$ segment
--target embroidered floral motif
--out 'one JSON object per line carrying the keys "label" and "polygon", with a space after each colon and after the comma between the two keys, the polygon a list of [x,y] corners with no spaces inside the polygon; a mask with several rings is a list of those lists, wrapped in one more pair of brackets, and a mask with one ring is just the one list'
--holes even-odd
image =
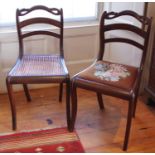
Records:
{"label": "embroidered floral motif", "polygon": [[123,66],[118,64],[112,64],[104,63],[102,64],[96,64],[95,67],[96,71],[95,71],[94,75],[103,80],[112,81],[118,81],[122,78],[127,78],[125,77],[130,76],[130,72]]}

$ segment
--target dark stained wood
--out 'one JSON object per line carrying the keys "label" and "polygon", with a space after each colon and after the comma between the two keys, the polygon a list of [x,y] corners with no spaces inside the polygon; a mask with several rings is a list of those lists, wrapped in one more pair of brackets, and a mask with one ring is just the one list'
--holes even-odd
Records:
{"label": "dark stained wood", "polygon": [[146,37],[147,33],[144,31],[140,31],[142,30],[137,27],[133,25],[128,24],[124,24],[120,23],[122,24],[116,24],[104,25],[104,31],[107,32],[105,31],[118,30],[127,30],[135,33],[141,36],[142,37]]}
{"label": "dark stained wood", "polygon": [[[11,106],[12,116],[12,124],[13,130],[15,130],[17,125],[16,124],[17,120],[16,119],[16,113],[15,100],[13,96],[13,92],[12,87],[15,84],[22,84],[23,86],[27,101],[31,101],[31,97],[29,92],[28,89],[27,84],[59,83],[61,91],[60,92],[59,99],[61,102],[62,96],[62,83],[66,83],[67,88],[66,101],[66,107],[67,117],[68,127],[69,125],[70,111],[70,107],[69,103],[70,99],[70,79],[68,71],[65,62],[64,58],[63,41],[63,10],[61,9],[53,8],[49,8],[45,6],[39,5],[26,9],[17,9],[16,12],[16,21],[17,29],[19,44],[19,55],[18,60],[17,60],[15,65],[8,74],[6,80],[9,98]],[[50,54],[48,55],[42,54],[44,55],[33,55],[29,54],[29,55],[25,54],[26,52],[24,48],[25,38],[27,38],[34,35],[48,35],[52,37],[56,37],[59,41],[59,55]],[[40,30],[34,30],[30,29],[29,31],[25,31],[23,28],[27,26],[31,26],[39,23],[40,24],[44,23],[51,27],[55,26],[58,28],[59,34],[53,32],[52,33],[50,29],[45,31],[41,28]],[[39,17],[33,17],[27,16],[31,11],[42,10],[50,13],[58,17],[58,20],[52,19],[53,18],[40,17],[40,15],[37,16]],[[23,20],[21,20],[21,16],[28,17]],[[38,53],[37,50],[36,53]],[[38,68],[39,65],[39,70]]]}
{"label": "dark stained wood", "polygon": [[62,102],[63,90],[63,83],[60,83],[59,92],[59,102]]}
{"label": "dark stained wood", "polygon": [[104,105],[102,97],[102,94],[98,93],[97,92],[97,97],[100,109],[103,110],[104,109]]}
{"label": "dark stained wood", "polygon": [[[146,55],[151,27],[151,18],[146,18],[148,17],[138,15],[136,12],[131,11],[127,10],[128,11],[116,12],[103,12],[103,13],[100,20],[100,43],[99,47],[100,47],[97,59],[95,61],[92,65],[83,71],[75,75],[72,79],[72,87],[71,91],[72,99],[72,111],[70,131],[73,131],[77,114],[77,93],[76,95],[77,88],[82,88],[88,90],[94,91],[98,93],[115,97],[118,97],[122,99],[127,100],[129,105],[128,107],[128,111],[126,129],[124,139],[123,150],[127,150],[130,132],[131,127],[132,117],[136,117],[135,116],[137,101],[138,94],[140,82]],[[108,61],[104,61],[103,58],[105,46],[108,43],[112,43],[115,42],[120,42],[132,45],[137,48],[141,49],[142,55],[142,56],[139,67],[132,67],[128,65],[120,64],[129,70],[131,74],[130,78],[126,78],[122,80],[116,81],[118,82],[113,82],[102,79],[102,80],[94,76],[95,66],[96,65],[101,65],[105,63],[112,64],[112,62]],[[135,38],[118,37],[110,38],[105,37],[106,30],[107,31],[112,31],[115,30],[120,30],[124,31],[125,30],[134,33],[137,38],[141,37],[144,41],[143,43],[139,43]],[[106,20],[113,20],[113,22],[115,22],[114,18],[121,17],[119,16],[124,16],[133,17],[134,19],[139,21],[141,25],[145,26],[145,31],[141,26],[141,28],[137,26],[128,24],[121,23],[117,23],[107,24]],[[101,97],[100,99],[97,95],[99,103],[99,104],[101,108]]]}
{"label": "dark stained wood", "polygon": [[[132,122],[132,130],[130,136],[129,146],[127,151],[122,151],[122,145],[124,133],[125,131],[128,102],[120,99],[104,95],[105,109],[101,112],[97,106],[96,107],[97,102],[96,97],[96,93],[82,89],[78,89],[77,93],[78,97],[78,108],[77,119],[75,128],[82,144],[84,148],[87,153],[121,153],[119,152],[127,153],[155,153],[155,122],[155,108],[149,107],[145,104],[147,98],[140,96],[138,100],[136,115]],[[62,104],[58,104],[57,94],[58,96],[59,85],[56,87],[52,87],[41,89],[34,90],[30,90],[30,92],[33,97],[33,101],[30,105],[27,101],[24,96],[24,91],[16,92],[13,94],[16,99],[16,108],[18,116],[18,127],[16,132],[35,130],[48,128],[52,128],[67,127],[66,116],[66,112],[65,97],[62,101]],[[11,118],[10,107],[8,98],[8,94],[0,94],[0,134],[14,133],[11,128]],[[48,124],[47,118],[48,119],[52,120],[53,124]],[[64,96],[66,92],[64,88]]]}
{"label": "dark stained wood", "polygon": [[151,55],[151,59],[149,73],[149,79],[148,84],[145,89],[151,99],[152,98],[154,101],[155,99],[155,33],[154,35],[153,46]]}
{"label": "dark stained wood", "polygon": [[25,84],[23,84],[24,91],[26,96],[28,102],[29,101],[30,102],[32,100],[30,94],[29,93],[28,86]]}
{"label": "dark stained wood", "polygon": [[46,24],[44,23],[49,24],[50,24],[57,27],[61,28],[61,23],[58,21],[53,19],[47,18],[43,17],[45,18],[41,17],[36,17],[38,18],[33,18],[25,20],[19,23],[19,27],[22,28],[29,25],[34,24],[43,23]]}

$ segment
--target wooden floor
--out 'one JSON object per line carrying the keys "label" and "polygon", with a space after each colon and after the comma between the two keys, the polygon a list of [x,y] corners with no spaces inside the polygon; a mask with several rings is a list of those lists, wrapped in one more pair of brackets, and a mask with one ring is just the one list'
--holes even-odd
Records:
{"label": "wooden floor", "polygon": [[[105,107],[105,111],[100,111],[98,105],[96,98],[96,93],[80,89],[78,89],[78,100],[79,98],[78,112],[76,124],[76,130],[78,134],[86,152],[123,152],[122,149],[126,123],[127,106],[128,106],[127,102],[119,99],[106,96],[104,96]],[[65,103],[65,95],[64,95],[62,104],[58,102],[58,87],[54,87],[50,88],[46,88],[38,90],[31,90],[32,101],[31,103],[27,103],[23,92],[18,92],[14,94],[15,96],[17,108],[17,132],[24,130],[30,130],[50,127],[51,128],[62,127],[66,126]],[[133,119],[130,137],[129,144],[127,152],[155,152],[155,107],[148,107],[144,102],[144,100],[141,96],[138,101],[137,111],[135,120]],[[0,95],[0,133],[13,132],[11,129],[11,118],[10,107],[7,94],[2,94],[4,95]]]}

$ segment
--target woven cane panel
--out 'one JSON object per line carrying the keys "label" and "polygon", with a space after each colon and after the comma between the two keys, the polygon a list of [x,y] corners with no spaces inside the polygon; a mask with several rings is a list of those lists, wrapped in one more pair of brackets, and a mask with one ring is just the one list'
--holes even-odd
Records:
{"label": "woven cane panel", "polygon": [[11,71],[11,76],[43,76],[59,75],[63,75],[65,74],[62,63],[61,62],[60,57],[56,55],[52,56],[32,55],[24,55],[22,59],[16,66],[13,71],[12,73]]}

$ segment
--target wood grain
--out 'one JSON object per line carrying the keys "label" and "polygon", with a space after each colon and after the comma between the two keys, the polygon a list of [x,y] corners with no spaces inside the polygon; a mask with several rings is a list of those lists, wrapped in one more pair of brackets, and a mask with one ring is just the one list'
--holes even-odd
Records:
{"label": "wood grain", "polygon": [[[126,101],[112,97],[104,96],[105,110],[100,110],[97,102],[96,93],[79,89],[78,90],[78,110],[76,123],[75,127],[78,134],[80,138],[86,152],[123,152],[122,149],[123,140],[125,132],[126,119],[127,109],[127,105]],[[16,132],[24,130],[32,130],[42,128],[50,128],[63,127],[67,126],[66,120],[65,105],[65,98],[63,98],[62,103],[58,103],[58,91],[59,87],[48,88],[35,90],[30,91],[32,98],[32,102],[27,102],[24,95],[24,92],[18,92],[13,95],[15,95],[17,111],[17,128]],[[131,131],[128,148],[127,152],[155,152],[155,108],[149,107],[145,104],[145,97],[139,97],[136,116],[132,123]],[[11,128],[11,114],[9,102],[7,94],[0,94],[0,134],[3,134],[7,132],[13,132]],[[50,119],[52,123],[48,123]]]}

